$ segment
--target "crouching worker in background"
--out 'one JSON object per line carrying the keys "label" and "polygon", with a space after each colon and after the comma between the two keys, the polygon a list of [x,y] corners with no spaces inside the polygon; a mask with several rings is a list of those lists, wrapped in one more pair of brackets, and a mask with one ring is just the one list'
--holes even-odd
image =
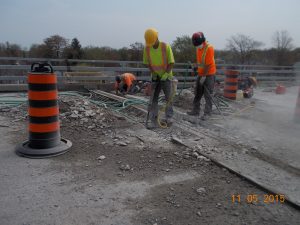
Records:
{"label": "crouching worker in background", "polygon": [[243,91],[243,97],[246,98],[250,98],[252,97],[254,93],[253,89],[257,86],[257,81],[255,77],[244,77],[238,80],[238,89]]}
{"label": "crouching worker in background", "polygon": [[119,93],[119,92],[124,95],[127,94],[133,94],[138,92],[139,91],[139,87],[138,87],[136,78],[133,74],[129,73],[126,73],[116,76],[115,89],[117,96]]}

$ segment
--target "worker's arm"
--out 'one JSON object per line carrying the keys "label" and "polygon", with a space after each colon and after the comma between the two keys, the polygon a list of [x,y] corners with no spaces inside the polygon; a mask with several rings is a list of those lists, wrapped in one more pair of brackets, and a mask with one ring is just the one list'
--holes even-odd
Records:
{"label": "worker's arm", "polygon": [[115,90],[117,96],[119,91],[119,89],[118,91],[119,87],[119,85],[116,81],[114,86]]}
{"label": "worker's arm", "polygon": [[168,64],[166,71],[168,73],[170,73],[173,68],[174,64],[175,63],[172,63]]}

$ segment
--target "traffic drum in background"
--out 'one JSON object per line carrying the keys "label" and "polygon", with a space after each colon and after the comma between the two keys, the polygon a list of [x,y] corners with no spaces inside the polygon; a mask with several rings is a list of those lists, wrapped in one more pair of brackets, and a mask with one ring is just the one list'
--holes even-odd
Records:
{"label": "traffic drum in background", "polygon": [[233,70],[227,70],[225,73],[224,91],[224,97],[225,97],[229,99],[236,100],[236,96],[238,88],[238,79],[239,71]]}

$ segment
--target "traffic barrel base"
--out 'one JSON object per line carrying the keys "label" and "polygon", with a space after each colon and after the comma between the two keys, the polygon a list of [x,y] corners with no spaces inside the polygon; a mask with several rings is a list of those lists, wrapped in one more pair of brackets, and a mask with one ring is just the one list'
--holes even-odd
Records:
{"label": "traffic barrel base", "polygon": [[71,141],[61,138],[61,140],[59,144],[54,147],[48,148],[36,149],[38,148],[31,148],[29,144],[31,143],[29,141],[25,141],[25,142],[21,144],[16,147],[16,153],[20,156],[26,157],[29,158],[44,158],[57,156],[63,154],[67,152],[72,145]]}

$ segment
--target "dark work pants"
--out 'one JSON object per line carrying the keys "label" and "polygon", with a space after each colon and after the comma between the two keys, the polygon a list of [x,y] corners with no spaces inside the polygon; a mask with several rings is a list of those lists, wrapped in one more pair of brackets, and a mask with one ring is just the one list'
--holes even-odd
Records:
{"label": "dark work pants", "polygon": [[[215,78],[214,74],[209,76],[207,76],[205,81],[203,85],[201,85],[200,81],[201,77],[199,76],[197,77],[195,91],[195,96],[193,102],[193,111],[199,113],[200,111],[200,102],[203,95],[204,95],[205,101],[205,106],[204,113],[207,114],[211,114],[212,110],[212,103],[211,96],[213,93]],[[205,89],[206,87],[206,91]]]}
{"label": "dark work pants", "polygon": [[153,81],[151,84],[151,93],[150,100],[148,108],[150,117],[151,120],[154,121],[157,119],[158,111],[158,102],[159,96],[161,89],[163,90],[165,97],[167,103],[169,103],[166,109],[165,114],[166,119],[170,119],[173,115],[173,109],[171,100],[172,90],[172,81],[168,80],[164,81]]}
{"label": "dark work pants", "polygon": [[[134,94],[136,92],[135,89],[137,82],[135,81],[133,81],[131,86],[128,91],[129,94]],[[122,93],[126,92],[128,87],[127,88],[127,84],[126,84],[122,82],[121,81],[119,91]]]}

